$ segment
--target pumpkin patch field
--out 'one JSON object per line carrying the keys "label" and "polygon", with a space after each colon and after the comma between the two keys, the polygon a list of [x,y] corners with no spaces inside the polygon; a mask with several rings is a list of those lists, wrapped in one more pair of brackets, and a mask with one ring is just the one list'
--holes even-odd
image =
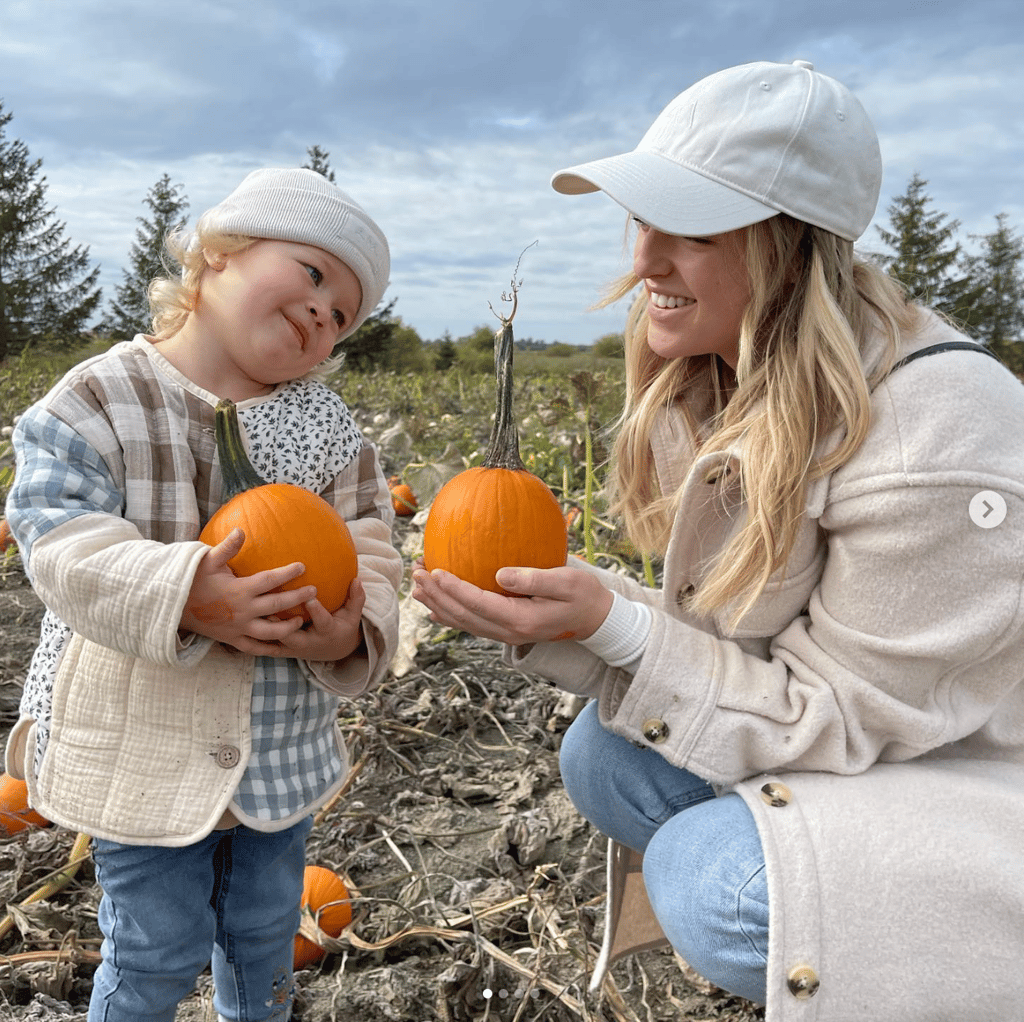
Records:
{"label": "pumpkin patch field", "polygon": [[[604,838],[577,814],[560,784],[557,749],[580,703],[544,681],[505,667],[499,645],[433,625],[403,591],[401,646],[383,683],[374,691],[341,703],[340,724],[349,746],[351,770],[343,795],[317,815],[306,858],[326,885],[320,922],[335,933],[318,948],[302,944],[293,1018],[300,1022],[670,1022],[711,1019],[744,1022],[763,1018],[763,1011],[706,983],[668,951],[653,951],[616,964],[600,993],[587,990],[604,923]],[[99,946],[95,913],[100,895],[91,863],[76,835],[51,824],[0,835],[0,960],[0,1019],[49,1019],[84,1022]],[[599,494],[610,427],[622,401],[621,360],[559,367],[557,358],[521,358],[517,351],[512,400],[523,467],[545,483],[558,507],[570,556],[584,557],[656,585],[660,565],[643,560],[616,529]],[[450,371],[419,374],[344,374],[331,378],[369,440],[379,446],[385,478],[410,489],[399,494],[413,513],[396,515],[394,537],[408,569],[421,552],[433,498],[450,479],[485,462],[495,411],[495,375]],[[0,553],[0,739],[16,721],[21,687],[37,638],[42,609],[26,579],[16,546]],[[178,1022],[215,1020],[208,972],[178,1010]],[[312,910],[304,921],[303,940],[318,939]],[[4,442],[0,433],[0,498],[6,491]],[[0,405],[0,427],[21,410]]]}

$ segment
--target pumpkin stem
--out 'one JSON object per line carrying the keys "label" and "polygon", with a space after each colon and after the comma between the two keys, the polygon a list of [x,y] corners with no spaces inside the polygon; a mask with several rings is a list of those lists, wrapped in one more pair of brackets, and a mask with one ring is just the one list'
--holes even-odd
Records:
{"label": "pumpkin stem", "polygon": [[[484,462],[484,468],[503,468],[515,471],[525,470],[520,456],[517,425],[513,413],[513,356],[514,342],[512,322],[516,306],[514,301],[512,313],[508,318],[501,316],[502,327],[495,335],[496,412],[488,449]],[[517,288],[513,286],[513,300],[515,300]]]}
{"label": "pumpkin stem", "polygon": [[217,451],[223,479],[224,503],[239,494],[266,484],[253,467],[245,450],[241,436],[236,407],[233,401],[225,398],[216,404],[215,413]]}
{"label": "pumpkin stem", "polygon": [[522,257],[529,248],[539,243],[535,241],[520,253],[511,281],[511,293],[501,293],[502,301],[512,301],[512,311],[507,317],[498,313],[490,306],[491,310],[500,319],[502,326],[495,336],[496,412],[488,449],[484,462],[484,468],[503,468],[515,471],[524,471],[525,467],[520,457],[517,426],[513,414],[513,357],[514,341],[512,325],[518,306],[518,291],[522,281],[516,279]]}

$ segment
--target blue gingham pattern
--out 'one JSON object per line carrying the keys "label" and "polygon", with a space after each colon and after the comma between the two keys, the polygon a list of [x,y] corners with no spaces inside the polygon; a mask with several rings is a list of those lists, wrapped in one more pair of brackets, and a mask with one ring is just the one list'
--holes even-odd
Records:
{"label": "blue gingham pattern", "polygon": [[294,668],[295,660],[258,658],[251,704],[252,750],[248,765],[232,802],[237,815],[264,821],[285,818],[316,802],[335,781],[345,766],[337,744],[336,722],[339,702],[338,698],[317,687]]}
{"label": "blue gingham pattern", "polygon": [[[101,512],[129,517],[146,537],[166,542],[193,538],[222,501],[220,473],[215,451],[213,396],[199,392],[156,355],[148,342],[138,339],[80,366],[58,396],[54,391],[20,418],[13,439],[19,468],[6,508],[28,564],[35,539],[78,514]],[[232,805],[239,817],[262,822],[287,821],[313,804],[338,780],[344,764],[336,722],[339,699],[316,685],[304,663],[291,658],[256,658],[251,705],[252,752]],[[381,515],[376,459],[340,398],[316,380],[299,380],[285,386],[264,400],[244,403],[238,413],[254,467],[267,482],[290,482],[329,498],[345,519]],[[36,769],[46,748],[52,685],[59,657],[72,631],[48,610],[24,686],[20,713],[37,721]]]}

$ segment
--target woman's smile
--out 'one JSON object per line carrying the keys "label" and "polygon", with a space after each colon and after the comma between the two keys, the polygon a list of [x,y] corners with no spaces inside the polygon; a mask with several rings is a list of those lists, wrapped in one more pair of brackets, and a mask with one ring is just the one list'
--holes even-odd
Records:
{"label": "woman's smile", "polygon": [[695,299],[682,296],[660,293],[655,291],[650,281],[645,282],[647,287],[649,296],[650,304],[659,309],[673,310],[678,308],[695,304]]}

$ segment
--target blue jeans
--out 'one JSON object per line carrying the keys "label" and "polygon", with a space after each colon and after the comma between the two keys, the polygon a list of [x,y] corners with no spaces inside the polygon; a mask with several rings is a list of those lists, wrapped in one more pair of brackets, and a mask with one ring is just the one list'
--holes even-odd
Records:
{"label": "blue jeans", "polygon": [[652,908],[672,946],[701,975],[727,991],[763,1004],[765,1000],[769,913],[764,855],[752,814],[736,793],[717,797],[708,782],[670,763],[652,749],[643,748],[606,730],[599,721],[596,701],[589,702],[562,738],[560,765],[566,791],[581,814],[606,835],[644,855],[643,875]]}
{"label": "blue jeans", "polygon": [[97,917],[103,934],[102,963],[95,973],[88,1022],[173,1022],[178,1003],[194,989],[197,977],[211,960],[215,989],[214,1006],[222,1019],[243,1022],[288,1019],[293,998],[292,966],[303,882],[306,838],[313,824],[310,817],[291,828],[277,833],[260,833],[242,826],[213,832],[201,841],[183,848],[126,845],[97,839],[92,843],[97,875],[103,894]]}

